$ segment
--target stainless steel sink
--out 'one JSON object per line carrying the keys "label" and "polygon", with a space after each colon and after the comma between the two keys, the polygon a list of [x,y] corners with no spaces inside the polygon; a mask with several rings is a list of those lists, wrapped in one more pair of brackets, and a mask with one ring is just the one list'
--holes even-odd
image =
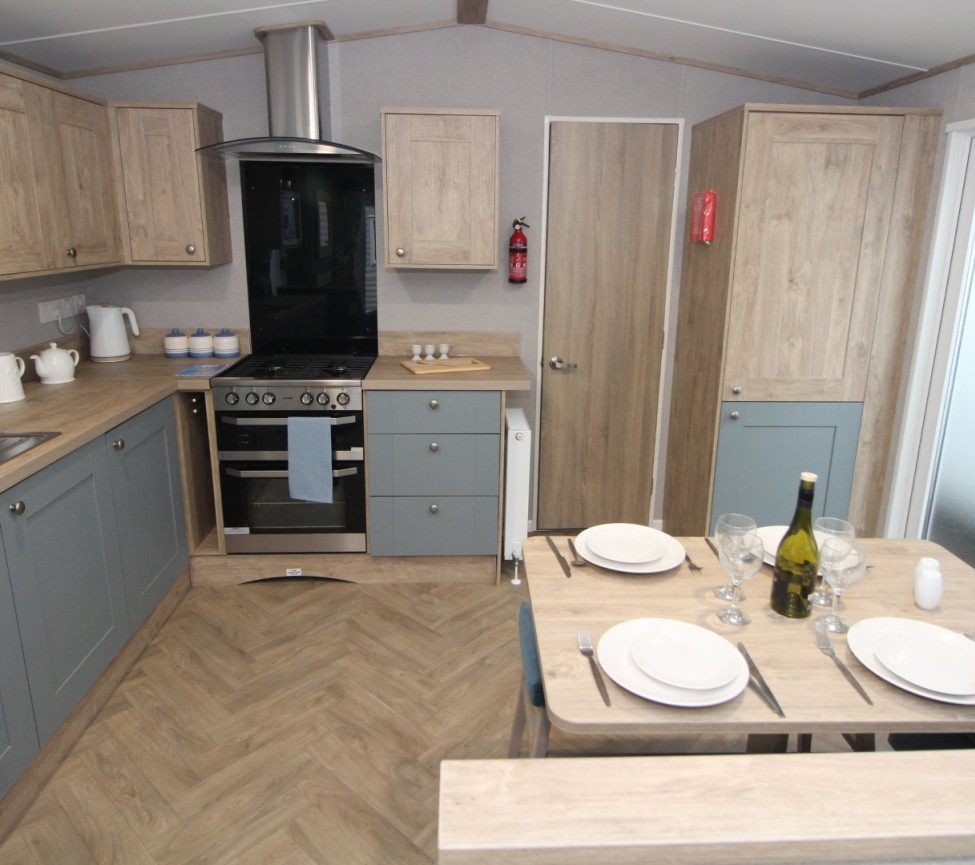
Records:
{"label": "stainless steel sink", "polygon": [[0,465],[61,434],[59,432],[40,432],[8,433],[0,432]]}

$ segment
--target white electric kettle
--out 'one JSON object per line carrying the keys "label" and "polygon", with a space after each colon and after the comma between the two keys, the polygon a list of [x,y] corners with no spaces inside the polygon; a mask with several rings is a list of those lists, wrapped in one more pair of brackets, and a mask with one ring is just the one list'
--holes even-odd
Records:
{"label": "white electric kettle", "polygon": [[137,337],[140,333],[133,311],[128,308],[113,306],[106,303],[86,307],[90,328],[90,359],[95,362],[117,362],[129,359],[130,351],[123,315],[128,318],[133,334]]}

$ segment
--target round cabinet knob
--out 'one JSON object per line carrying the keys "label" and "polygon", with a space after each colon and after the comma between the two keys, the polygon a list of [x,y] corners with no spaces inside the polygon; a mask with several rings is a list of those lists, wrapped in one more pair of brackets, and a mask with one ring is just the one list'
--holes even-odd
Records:
{"label": "round cabinet knob", "polygon": [[258,394],[254,392],[248,392],[245,397],[245,401],[248,405],[252,406],[258,403],[260,398]]}
{"label": "round cabinet knob", "polygon": [[314,401],[314,396],[310,393],[306,392],[301,394],[300,399],[301,404],[305,406],[311,405]]}
{"label": "round cabinet knob", "polygon": [[349,404],[350,400],[349,394],[343,391],[338,394],[336,398],[336,402],[340,405],[344,406]]}
{"label": "round cabinet knob", "polygon": [[124,439],[119,439],[112,442],[112,447],[117,450],[121,450],[124,449],[125,445]]}
{"label": "round cabinet knob", "polygon": [[743,387],[735,385],[737,386],[733,386],[731,390],[734,395],[740,395],[742,392],[742,388]]}
{"label": "round cabinet knob", "polygon": [[440,406],[439,401],[435,399],[431,399],[429,403],[430,410],[437,410]]}
{"label": "round cabinet knob", "polygon": [[407,251],[403,248],[401,247],[396,249],[396,253],[397,257],[405,257]]}
{"label": "round cabinet knob", "polygon": [[432,514],[437,514],[439,511],[439,506],[435,504],[431,504],[429,507],[429,512]]}
{"label": "round cabinet knob", "polygon": [[439,451],[439,444],[436,442],[431,442],[429,446],[430,451],[435,453]]}
{"label": "round cabinet knob", "polygon": [[189,244],[185,247],[186,253],[192,255],[196,253],[196,246],[192,244]]}
{"label": "round cabinet knob", "polygon": [[21,499],[9,505],[9,509],[13,514],[17,515],[21,515],[26,511],[26,507],[25,503]]}
{"label": "round cabinet knob", "polygon": [[237,405],[240,399],[239,395],[235,392],[229,392],[225,398],[225,402],[230,405]]}
{"label": "round cabinet knob", "polygon": [[740,417],[740,412],[736,411],[732,411],[729,416],[731,420],[733,420],[737,421]]}
{"label": "round cabinet knob", "polygon": [[66,253],[69,257],[76,258],[78,253],[76,247],[71,247],[66,250]]}

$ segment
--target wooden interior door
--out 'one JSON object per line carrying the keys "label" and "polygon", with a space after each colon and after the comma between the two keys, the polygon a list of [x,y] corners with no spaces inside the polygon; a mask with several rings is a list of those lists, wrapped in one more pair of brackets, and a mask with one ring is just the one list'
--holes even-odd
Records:
{"label": "wooden interior door", "polygon": [[[670,123],[566,122],[551,125],[539,448],[537,529],[577,528],[607,522],[649,523],[667,284],[670,258],[679,127]],[[550,359],[560,357],[565,365],[557,368]]]}

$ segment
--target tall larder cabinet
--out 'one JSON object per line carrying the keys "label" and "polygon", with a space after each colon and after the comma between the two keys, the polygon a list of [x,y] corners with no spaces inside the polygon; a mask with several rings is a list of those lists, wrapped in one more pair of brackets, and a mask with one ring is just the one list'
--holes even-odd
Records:
{"label": "tall larder cabinet", "polygon": [[[805,441],[824,441],[817,498],[847,504],[848,516],[861,533],[875,534],[881,521],[890,454],[929,194],[941,112],[930,110],[748,104],[693,127],[687,213],[692,214],[692,194],[710,189],[716,192],[714,240],[709,244],[684,241],[663,512],[665,530],[677,535],[698,535],[707,530],[714,512],[732,510],[761,512],[762,503],[783,494],[787,503],[779,521],[789,520]],[[746,420],[757,405],[770,419],[727,438],[724,431]],[[782,490],[769,490],[767,477],[781,477]]]}

